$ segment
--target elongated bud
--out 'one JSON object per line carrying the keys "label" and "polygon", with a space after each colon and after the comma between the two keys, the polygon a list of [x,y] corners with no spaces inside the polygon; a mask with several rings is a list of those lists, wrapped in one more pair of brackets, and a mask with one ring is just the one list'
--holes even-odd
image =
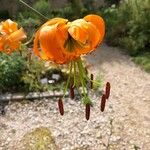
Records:
{"label": "elongated bud", "polygon": [[74,99],[74,88],[73,84],[71,84],[70,89],[70,95],[71,99]]}
{"label": "elongated bud", "polygon": [[91,79],[90,84],[90,88],[93,89],[93,82],[94,76],[95,75],[91,74],[90,79]]}
{"label": "elongated bud", "polygon": [[106,99],[108,99],[110,95],[110,89],[111,87],[109,82],[107,82],[106,85],[105,93],[106,97]]}
{"label": "elongated bud", "polygon": [[101,103],[100,108],[102,112],[104,111],[105,107],[106,100],[106,96],[107,95],[103,94],[101,99]]}
{"label": "elongated bud", "polygon": [[64,108],[62,99],[60,98],[58,101],[58,106],[60,114],[63,115],[64,113]]}
{"label": "elongated bud", "polygon": [[85,116],[88,121],[90,117],[90,106],[91,106],[88,102],[86,105],[85,113],[86,112]]}

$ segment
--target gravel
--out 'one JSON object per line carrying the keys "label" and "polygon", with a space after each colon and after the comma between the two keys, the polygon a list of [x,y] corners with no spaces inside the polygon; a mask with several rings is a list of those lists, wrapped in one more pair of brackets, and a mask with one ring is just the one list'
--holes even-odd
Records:
{"label": "gravel", "polygon": [[57,99],[45,99],[33,102],[29,101],[15,102],[11,102],[6,107],[7,113],[0,117],[0,150],[21,150],[18,146],[23,136],[28,132],[35,128],[42,126],[50,128],[53,136],[60,150],[73,150],[76,148],[81,148],[85,150],[135,150],[140,149],[145,150],[149,150],[150,144],[150,91],[150,75],[142,70],[131,61],[131,58],[116,48],[113,48],[103,45],[96,51],[86,58],[90,64],[89,70],[96,75],[102,75],[105,84],[108,80],[110,82],[112,88],[110,98],[107,102],[105,111],[102,113],[99,108],[100,96],[96,95],[92,92],[91,97],[94,101],[94,105],[91,110],[91,116],[89,122],[85,118],[85,106],[78,100],[72,100],[68,98],[64,99],[65,112],[64,116],[61,116],[58,111],[57,104]]}

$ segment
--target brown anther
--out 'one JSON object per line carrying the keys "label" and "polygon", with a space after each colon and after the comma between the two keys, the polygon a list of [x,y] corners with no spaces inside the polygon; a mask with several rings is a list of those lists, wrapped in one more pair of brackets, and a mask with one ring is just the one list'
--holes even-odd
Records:
{"label": "brown anther", "polygon": [[74,94],[74,86],[75,85],[71,84],[70,89],[70,95],[71,99],[74,99],[75,95]]}
{"label": "brown anther", "polygon": [[61,98],[59,98],[58,102],[58,106],[60,114],[63,115],[64,115],[64,109],[63,102]]}
{"label": "brown anther", "polygon": [[106,99],[106,95],[104,94],[103,94],[101,99],[101,103],[100,108],[101,112],[103,112],[105,108]]}
{"label": "brown anther", "polygon": [[88,121],[90,117],[90,108],[91,104],[87,103],[86,106],[85,112],[86,112],[85,116]]}
{"label": "brown anther", "polygon": [[110,95],[110,89],[111,87],[109,82],[107,82],[106,85],[105,93],[106,97],[106,99],[108,99]]}

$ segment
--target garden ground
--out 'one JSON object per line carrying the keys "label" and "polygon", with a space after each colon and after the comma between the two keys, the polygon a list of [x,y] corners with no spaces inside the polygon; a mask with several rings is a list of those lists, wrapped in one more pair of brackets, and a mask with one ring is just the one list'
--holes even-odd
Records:
{"label": "garden ground", "polygon": [[87,150],[139,150],[137,149],[145,150],[149,150],[150,144],[150,91],[150,75],[132,62],[130,57],[117,48],[108,47],[107,45],[103,45],[96,51],[87,57],[90,66],[89,69],[95,74],[104,76],[104,84],[108,81],[110,82],[112,87],[110,99],[108,100],[105,112],[101,113],[99,110],[99,101],[100,97],[96,94],[90,93],[94,102],[94,106],[91,111],[91,116],[89,121],[86,121],[84,111],[85,113],[85,107],[77,100],[65,99],[65,113],[63,117],[58,114],[57,103],[56,100],[46,99],[33,102],[23,101],[22,103],[16,102],[11,103],[6,107],[7,111],[6,116],[0,116],[0,150],[22,150],[21,145],[22,137],[28,132],[37,127],[48,127],[51,131],[56,143],[61,150],[73,150],[79,148]]}

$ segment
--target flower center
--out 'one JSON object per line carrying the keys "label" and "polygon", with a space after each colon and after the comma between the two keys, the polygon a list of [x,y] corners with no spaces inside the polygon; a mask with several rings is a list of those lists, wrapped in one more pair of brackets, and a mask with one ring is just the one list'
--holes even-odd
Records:
{"label": "flower center", "polygon": [[85,44],[82,43],[76,40],[75,40],[69,33],[68,38],[65,43],[64,46],[65,50],[66,48],[68,52],[73,52],[77,49],[83,49],[85,45]]}

